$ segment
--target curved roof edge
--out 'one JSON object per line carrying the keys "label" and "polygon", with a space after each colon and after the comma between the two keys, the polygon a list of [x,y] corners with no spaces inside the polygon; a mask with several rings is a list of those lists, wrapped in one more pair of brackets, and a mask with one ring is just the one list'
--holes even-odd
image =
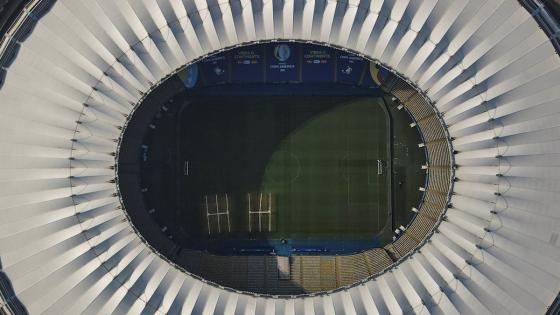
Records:
{"label": "curved roof edge", "polygon": [[5,78],[7,69],[15,59],[18,53],[20,47],[20,43],[26,39],[30,35],[38,20],[50,10],[57,0],[14,0],[12,5],[12,3],[0,8],[0,40],[0,88],[2,88]]}
{"label": "curved roof edge", "polygon": [[560,54],[560,1],[556,0],[549,1],[545,0],[519,0],[519,3],[530,13],[550,39],[558,54]]}
{"label": "curved roof edge", "polygon": [[[0,0],[0,88],[2,87],[7,69],[10,65],[17,55],[20,44],[29,35],[40,18],[48,12],[56,0]],[[0,259],[0,314],[28,314],[27,310],[15,293],[10,280],[3,271],[2,261]]]}
{"label": "curved roof edge", "polygon": [[552,304],[549,308],[545,315],[559,315],[560,313],[560,292],[559,294]]}
{"label": "curved roof edge", "polygon": [[[519,0],[519,3],[529,12],[530,12],[539,25],[546,33],[558,54],[560,54],[560,1],[556,0],[546,1],[548,0]],[[551,304],[545,315],[560,315],[560,291],[558,296]]]}
{"label": "curved roof edge", "polygon": [[[539,25],[547,35],[552,43],[558,54],[560,54],[560,1],[556,0],[519,0],[520,4],[530,12]],[[560,292],[556,299],[552,303],[547,311],[546,315],[560,315]]]}
{"label": "curved roof edge", "polygon": [[0,314],[28,314],[27,310],[23,304],[19,299],[15,293],[11,282],[7,276],[2,270],[2,263],[0,260]]}
{"label": "curved roof edge", "polygon": [[4,34],[10,27],[12,23],[16,18],[17,16],[23,9],[31,0],[0,0],[0,34]]}

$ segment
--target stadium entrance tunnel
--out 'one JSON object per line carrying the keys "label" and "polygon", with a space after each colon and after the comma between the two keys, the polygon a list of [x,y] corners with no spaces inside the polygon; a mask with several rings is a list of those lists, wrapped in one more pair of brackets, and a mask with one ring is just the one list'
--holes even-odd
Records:
{"label": "stadium entrance tunnel", "polygon": [[329,291],[374,277],[392,266],[414,251],[435,229],[446,207],[450,189],[452,173],[449,140],[438,113],[416,89],[387,68],[354,53],[318,44],[280,41],[247,45],[208,56],[170,76],[144,97],[127,120],[120,142],[117,159],[118,189],[123,207],[140,236],[167,259],[194,275],[222,286],[260,294],[295,295]]}

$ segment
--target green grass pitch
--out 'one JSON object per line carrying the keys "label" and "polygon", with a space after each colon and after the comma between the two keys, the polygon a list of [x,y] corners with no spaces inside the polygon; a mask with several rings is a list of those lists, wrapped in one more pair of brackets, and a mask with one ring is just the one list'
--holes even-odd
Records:
{"label": "green grass pitch", "polygon": [[388,215],[388,165],[389,159],[388,126],[389,121],[380,99],[361,98],[356,100],[347,101],[311,119],[294,131],[280,143],[267,165],[262,184],[262,192],[272,192],[274,203],[272,216],[273,220],[274,234],[300,239],[310,237],[328,239],[353,239],[368,238],[385,227]]}
{"label": "green grass pitch", "polygon": [[[213,97],[196,100],[183,112],[179,141],[181,149],[179,162],[181,170],[185,161],[189,162],[189,176],[183,176],[180,197],[185,229],[192,236],[204,237],[211,230],[212,237],[241,238],[253,237],[274,239],[359,240],[370,240],[381,235],[384,240],[391,237],[390,164],[390,119],[381,97],[315,96],[258,96],[244,97],[236,96],[231,98]],[[229,227],[224,215],[207,217],[206,207],[213,212],[225,212],[224,201],[215,202],[216,196],[223,201],[226,193],[228,197]],[[257,206],[261,192],[265,197],[262,205]],[[213,234],[219,230],[229,232],[221,236]],[[204,195],[211,198],[207,206]],[[248,214],[250,210],[263,213]],[[269,193],[272,198],[268,206]],[[254,236],[259,230],[264,232]]]}

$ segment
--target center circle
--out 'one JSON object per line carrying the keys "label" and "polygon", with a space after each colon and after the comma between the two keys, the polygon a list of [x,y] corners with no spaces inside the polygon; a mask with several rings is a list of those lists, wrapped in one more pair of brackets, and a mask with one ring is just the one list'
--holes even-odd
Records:
{"label": "center circle", "polygon": [[261,294],[294,295],[328,291],[360,281],[383,271],[404,256],[390,245],[401,236],[414,218],[425,197],[426,172],[422,170],[428,162],[422,135],[413,116],[385,87],[392,74],[384,68],[353,53],[310,43],[272,42],[241,47],[209,56],[171,76],[148,94],[130,117],[124,130],[118,156],[118,185],[123,205],[139,234],[157,251],[188,272],[224,287]]}

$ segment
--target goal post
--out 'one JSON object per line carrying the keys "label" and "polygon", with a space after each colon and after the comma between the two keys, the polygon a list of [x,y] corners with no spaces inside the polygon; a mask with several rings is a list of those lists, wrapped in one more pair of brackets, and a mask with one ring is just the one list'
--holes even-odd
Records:
{"label": "goal post", "polygon": [[[263,226],[268,226],[268,232],[272,232],[272,192],[264,193],[260,192],[255,194],[254,201],[251,193],[247,193],[248,217],[248,226],[249,232],[263,232]],[[259,225],[255,231],[252,225],[254,221]],[[265,223],[268,218],[268,224]],[[265,222],[263,225],[263,221]]]}
{"label": "goal post", "polygon": [[[227,193],[222,195],[218,194],[208,195],[204,195],[204,199],[205,207],[208,229],[208,234],[210,235],[214,232],[221,233],[226,231],[222,231],[221,222],[227,222],[227,232],[231,232],[230,218],[229,205],[229,199]],[[215,217],[217,226],[214,230],[212,227],[211,219]],[[226,220],[227,221],[223,221],[224,215]],[[222,221],[219,220],[221,216],[222,217]]]}

